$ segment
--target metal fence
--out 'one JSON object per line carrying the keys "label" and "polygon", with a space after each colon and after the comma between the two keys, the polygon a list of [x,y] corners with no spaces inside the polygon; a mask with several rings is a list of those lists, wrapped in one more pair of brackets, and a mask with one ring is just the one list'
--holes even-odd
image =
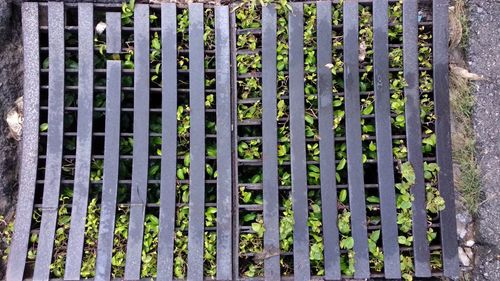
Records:
{"label": "metal fence", "polygon": [[[405,1],[402,5],[402,44],[388,41],[391,20],[388,10],[396,1],[343,1],[291,2],[285,13],[279,3],[254,8],[261,25],[247,27],[237,13],[249,4],[211,5],[195,3],[184,6],[171,3],[136,4],[129,25],[120,4],[40,2],[23,2],[24,80],[24,122],[18,204],[6,280],[84,279],[82,261],[89,247],[95,280],[155,278],[159,280],[183,279],[196,280],[208,279],[225,280],[253,279],[336,280],[347,277],[342,268],[352,258],[355,278],[402,278],[401,253],[410,253],[415,277],[458,276],[458,268],[449,117],[447,1]],[[412,202],[411,247],[400,246],[399,214],[397,186],[402,160],[412,164],[415,180],[411,187]],[[438,166],[436,185],[447,207],[431,218],[426,210],[426,179],[424,166],[434,161]],[[158,218],[155,254],[156,276],[144,276],[144,223],[150,214]],[[391,109],[391,74],[404,73],[404,128],[398,132],[392,125],[395,116]],[[373,43],[368,53],[373,59],[369,70],[360,61],[360,7],[366,7],[372,14]],[[114,271],[118,210],[127,209],[127,227],[124,272]],[[433,103],[434,122],[422,124],[419,79],[423,71],[432,74],[432,88],[428,93]],[[88,207],[93,197],[99,206],[98,235],[95,248],[88,245]],[[431,68],[419,65],[419,33],[421,28],[432,31],[426,46],[432,48]],[[354,242],[351,250],[341,245],[338,219],[348,209],[350,216],[350,235]],[[377,230],[382,239],[375,244],[383,253],[382,270],[373,270],[369,235]],[[305,41],[305,7],[314,6],[314,41]],[[428,134],[422,126],[431,126],[435,133],[435,146],[429,154],[421,149]],[[390,67],[390,49],[402,49],[403,67]],[[283,222],[290,218],[292,247],[283,248]],[[320,238],[322,261],[312,265],[312,241]],[[403,160],[394,157],[394,141],[405,142],[407,153]],[[105,40],[100,46],[95,27],[100,20],[106,23]],[[345,112],[338,124],[340,131],[333,128],[337,113],[334,103],[340,100]],[[315,106],[312,121],[318,130],[311,136],[306,127],[311,104]],[[365,142],[376,144],[376,155],[365,160]],[[371,77],[373,90],[361,87],[359,77],[365,73]],[[58,254],[64,256],[64,273],[53,273]],[[286,67],[280,65],[280,39],[286,42]],[[320,214],[318,236],[312,236],[311,217]],[[373,113],[363,114],[362,100],[373,99]],[[215,255],[215,273],[206,273],[208,255]],[[238,40],[241,35],[251,36],[257,43],[251,48]],[[250,58],[257,65],[252,70],[241,70],[242,60]],[[329,69],[337,56],[342,63],[340,74]],[[185,260],[182,274],[175,272],[176,256]],[[258,151],[256,157],[244,157],[243,149],[250,146]],[[339,23],[331,20],[336,8],[343,13]],[[260,244],[246,253],[247,238]],[[256,110],[259,114],[248,117],[238,115],[245,110]],[[437,252],[441,266],[434,267],[431,252]],[[209,210],[216,212],[216,222],[206,222]],[[308,75],[312,75],[314,94],[308,93]],[[364,123],[373,125],[374,132],[361,131]],[[309,147],[317,146],[317,157],[310,158]],[[312,56],[314,68],[306,68],[304,62]],[[186,224],[179,223],[183,210],[187,210]],[[187,133],[177,127],[188,119]],[[439,236],[428,242],[429,229]],[[215,252],[207,254],[207,247],[215,242]],[[310,172],[318,173],[317,181],[310,181]],[[338,148],[344,149],[345,159],[339,159]],[[242,87],[255,82],[256,91]],[[431,15],[419,19],[422,8]],[[62,242],[64,253],[53,251]],[[187,199],[182,199],[184,186],[189,191]],[[189,14],[189,22],[183,22],[182,13]],[[177,252],[187,244],[186,255]],[[215,20],[206,28],[207,16]],[[379,202],[366,201],[375,194]],[[59,230],[67,235],[58,241]],[[213,44],[207,42],[207,36],[214,36]],[[60,211],[63,204],[67,214]]]}

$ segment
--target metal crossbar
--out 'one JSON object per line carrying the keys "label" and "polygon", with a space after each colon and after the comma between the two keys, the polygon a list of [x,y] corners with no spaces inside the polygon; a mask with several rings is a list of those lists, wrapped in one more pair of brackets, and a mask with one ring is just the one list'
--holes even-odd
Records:
{"label": "metal crossbar", "polygon": [[[457,247],[449,117],[447,34],[448,1],[405,1],[402,5],[402,25],[400,43],[389,40],[394,23],[388,11],[397,1],[291,1],[288,10],[274,3],[252,8],[245,4],[136,4],[131,17],[119,3],[24,2],[22,7],[25,75],[24,81],[24,121],[18,207],[5,280],[80,280],[86,278],[93,280],[207,280],[339,280],[347,277],[401,279],[408,272],[406,256],[410,258],[412,276],[458,276]],[[401,231],[400,186],[403,180],[402,161],[411,166],[414,180],[409,190],[411,231]],[[393,77],[399,73],[403,78],[403,113],[393,112]],[[429,189],[437,188],[446,205],[443,211],[428,212]],[[367,42],[360,40],[361,25],[370,25],[374,42],[369,52],[361,56]],[[422,96],[430,96],[434,118],[430,121],[422,117]],[[240,8],[256,14],[258,24],[242,23]],[[420,64],[419,48],[431,48],[430,66]],[[422,90],[420,80],[422,73],[432,73],[432,89]],[[393,49],[402,49],[402,66],[392,66]],[[422,149],[423,140],[435,136],[435,147],[429,152]],[[308,39],[310,7],[314,7],[313,40]],[[436,179],[429,181],[428,163],[437,163]],[[373,99],[373,110],[366,114],[360,110],[367,99]],[[430,26],[432,42],[419,40],[421,33]],[[359,15],[365,6],[373,15],[367,24]],[[366,156],[367,142],[377,147],[371,158]],[[395,147],[404,142],[407,153],[402,157]],[[433,15],[421,21],[419,14],[423,8]],[[411,243],[401,243],[404,233],[411,234]],[[365,77],[371,77],[371,89],[365,89]],[[250,117],[240,115],[242,110],[254,110]],[[393,126],[396,118],[403,118],[402,127]],[[339,72],[331,69],[337,60],[341,62]],[[244,157],[245,147],[253,149],[250,157]],[[347,216],[349,226],[341,225],[342,216]],[[95,27],[106,23],[103,35]],[[372,131],[361,130],[364,123],[373,127]],[[363,63],[364,56],[371,56],[372,63]],[[250,38],[256,42],[253,46],[241,38]],[[242,62],[250,57],[251,67]],[[312,134],[309,123],[317,127]]]}

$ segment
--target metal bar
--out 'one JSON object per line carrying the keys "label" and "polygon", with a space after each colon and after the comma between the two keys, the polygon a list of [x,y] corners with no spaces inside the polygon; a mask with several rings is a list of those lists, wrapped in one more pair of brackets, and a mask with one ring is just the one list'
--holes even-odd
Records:
{"label": "metal bar", "polygon": [[337,224],[337,203],[337,189],[335,175],[335,148],[333,131],[332,126],[333,119],[332,94],[332,74],[330,70],[326,65],[332,62],[332,45],[331,40],[332,34],[331,9],[331,2],[317,2],[317,48],[318,102],[318,123],[320,139],[319,141],[320,151],[320,176],[323,230],[325,280],[341,280],[339,248],[339,234]]}
{"label": "metal bar", "polygon": [[93,43],[94,45],[93,6],[91,3],[80,3],[78,6],[78,14],[79,28],[78,37],[79,51],[78,55],[79,61],[79,73],[78,82],[79,86],[78,95],[77,137],[75,175],[75,184],[74,184],[70,231],[68,241],[68,250],[66,259],[65,274],[64,278],[67,280],[79,280],[81,276],[80,274],[84,242],[87,207],[89,192],[90,169],[91,159],[92,128],[93,112],[93,69],[94,65],[93,58],[94,52]]}
{"label": "metal bar", "polygon": [[277,22],[276,9],[274,4],[269,4],[262,7],[262,45],[267,47],[263,49],[262,56],[262,98],[263,102],[262,125],[262,146],[264,158],[263,159],[263,213],[266,230],[264,234],[264,252],[270,257],[264,260],[264,276],[266,280],[280,280],[280,260],[279,253],[280,249],[279,238],[279,204],[278,181],[277,140],[277,124],[276,120],[277,112],[277,100],[276,95],[277,85],[276,49],[277,45],[276,36]]}
{"label": "metal bar", "polygon": [[216,262],[217,268],[217,280],[232,280],[232,211],[232,193],[231,140],[231,103],[230,80],[230,60],[229,37],[229,6],[217,6],[215,9],[215,29],[216,51],[216,96],[217,154],[217,250]]}
{"label": "metal bar", "polygon": [[177,142],[177,55],[176,49],[177,35],[176,7],[175,3],[167,3],[163,2],[161,6],[161,20],[162,30],[161,36],[162,44],[162,79],[163,83],[162,92],[162,128],[161,183],[159,223],[158,246],[158,257],[157,266],[158,270],[157,279],[160,281],[165,281],[172,280],[173,276],[174,253],[176,198],[176,176]]}
{"label": "metal bar", "polygon": [[121,12],[106,12],[106,51],[108,54],[113,53],[120,53],[122,49],[121,48]]}
{"label": "metal bar", "polygon": [[118,181],[119,177],[119,154],[120,130],[121,70],[121,61],[113,61],[107,60],[106,95],[105,134],[104,152],[105,154],[104,163],[104,168],[102,191],[100,218],[96,264],[96,280],[110,280],[111,276],[111,263],[114,233]]}
{"label": "metal bar", "polygon": [[204,70],[204,44],[203,40],[204,28],[204,15],[202,3],[191,3],[189,6],[189,76],[190,92],[189,96],[190,106],[190,173],[189,184],[190,188],[188,244],[188,280],[201,280],[203,276],[204,236],[204,221],[205,187],[204,183],[205,179],[205,117]]}
{"label": "metal bar", "polygon": [[436,137],[437,141],[436,150],[437,163],[439,167],[438,178],[438,187],[441,195],[445,202],[445,209],[440,212],[441,234],[442,252],[444,275],[451,278],[458,277],[459,269],[457,254],[458,247],[457,243],[453,173],[451,150],[450,119],[450,108],[448,82],[448,1],[444,0],[435,0],[433,3],[433,61],[434,65],[433,78],[434,100],[436,116]]}
{"label": "metal bar", "polygon": [[[239,189],[238,164],[237,160],[238,156],[238,117],[236,113],[238,106],[237,102],[238,100],[237,72],[236,53],[236,45],[237,39],[236,35],[237,27],[236,23],[235,4],[230,4],[230,43],[231,47],[230,51],[231,79],[231,88],[232,94],[231,98],[232,106],[231,104],[232,114],[231,124],[232,134],[232,158],[231,162],[232,166],[233,200],[232,204],[233,206],[233,210],[239,210]],[[232,211],[233,227],[233,245],[232,249],[233,259],[233,279],[240,278],[239,263],[239,247],[240,235],[239,212]]]}
{"label": "metal bar", "polygon": [[355,264],[355,278],[369,278],[370,274],[369,268],[365,197],[364,188],[364,179],[362,159],[361,129],[360,120],[359,69],[358,62],[358,32],[359,28],[358,15],[358,1],[351,0],[344,3],[344,68],[345,102],[347,155],[347,163],[349,190],[349,204],[351,207],[352,236],[354,240]]}
{"label": "metal bar", "polygon": [[49,45],[49,93],[48,102],[50,106],[48,114],[47,158],[45,166],[45,182],[43,192],[43,203],[41,224],[33,277],[36,280],[45,280],[49,278],[50,266],[52,260],[53,246],[58,213],[59,193],[61,176],[62,156],[63,152],[64,112],[64,20],[64,7],[63,3],[53,2],[48,3]]}
{"label": "metal bar", "polygon": [[431,273],[429,263],[430,256],[429,247],[427,239],[427,219],[425,199],[425,186],[423,170],[422,140],[421,135],[420,108],[419,87],[418,56],[418,5],[417,1],[406,1],[403,6],[403,47],[404,77],[407,84],[404,90],[406,100],[405,107],[408,159],[414,170],[415,176],[415,183],[411,190],[414,197],[412,204],[412,218],[413,222],[412,229],[414,248],[415,277],[430,277]]}
{"label": "metal bar", "polygon": [[16,250],[11,250],[9,254],[5,278],[8,280],[19,281],[23,279],[29,240],[34,197],[36,187],[39,122],[39,90],[40,83],[39,72],[40,66],[39,49],[39,33],[38,26],[39,16],[38,3],[28,2],[22,2],[22,21],[24,56],[24,114],[21,161],[19,179],[19,190],[18,201],[16,209],[16,217],[12,243],[9,247]]}
{"label": "metal bar", "polygon": [[400,254],[398,242],[398,233],[395,188],[393,155],[392,150],[391,111],[389,83],[388,32],[388,1],[375,1],[373,4],[373,20],[374,36],[373,45],[374,55],[375,107],[377,156],[378,162],[377,170],[378,174],[379,192],[381,212],[382,234],[382,242],[384,257],[384,269],[385,277],[391,279],[401,279],[400,260]]}
{"label": "metal bar", "polygon": [[290,4],[292,8],[288,18],[289,38],[289,93],[290,97],[289,101],[290,119],[291,157],[292,195],[294,222],[293,240],[294,264],[294,276],[296,280],[310,280],[309,244],[308,213],[307,178],[305,133],[304,68],[304,40],[303,3],[299,2],[295,2]]}
{"label": "metal bar", "polygon": [[126,280],[136,280],[140,278],[141,263],[145,210],[145,206],[147,202],[148,160],[149,132],[149,35],[149,5],[145,4],[136,4],[134,14],[134,117],[133,130],[134,134],[131,195],[131,203],[133,204],[130,209],[129,237],[133,237],[133,239],[128,239],[127,244],[126,263],[124,276]]}

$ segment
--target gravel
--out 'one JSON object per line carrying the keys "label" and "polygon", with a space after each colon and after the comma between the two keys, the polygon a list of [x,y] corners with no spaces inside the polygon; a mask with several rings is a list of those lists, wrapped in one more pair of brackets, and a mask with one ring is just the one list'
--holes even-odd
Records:
{"label": "gravel", "polygon": [[500,89],[500,34],[500,20],[500,0],[468,0],[470,24],[467,55],[470,71],[485,76],[484,80],[475,82],[473,91],[476,98],[476,106],[473,118],[478,156],[478,160],[482,175],[482,198],[483,202],[478,209],[476,221],[477,246],[477,257],[475,263],[474,280],[500,280],[500,196]]}

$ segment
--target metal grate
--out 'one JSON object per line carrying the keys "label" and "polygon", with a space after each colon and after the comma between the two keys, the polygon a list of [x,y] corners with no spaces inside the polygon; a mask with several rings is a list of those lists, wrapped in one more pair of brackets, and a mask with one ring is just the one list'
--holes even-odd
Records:
{"label": "metal grate", "polygon": [[[181,279],[254,280],[337,280],[350,277],[400,279],[406,272],[401,257],[409,257],[414,277],[458,276],[458,269],[449,118],[447,36],[448,1],[341,1],[291,2],[288,9],[279,3],[254,7],[239,3],[227,5],[188,4],[136,4],[132,16],[120,4],[45,2],[24,2],[22,7],[25,72],[25,116],[17,214],[6,275],[7,280],[93,279],[98,280]],[[415,180],[411,187],[411,247],[401,243],[399,192],[404,162],[413,168]],[[447,207],[435,215],[426,211],[427,188],[437,187]],[[401,76],[404,112],[395,113],[392,107],[393,81]],[[391,39],[395,16],[388,13],[389,8],[402,7],[402,38]],[[429,66],[419,62],[419,48],[430,48]],[[426,167],[435,162],[439,168],[433,180],[428,179]],[[433,118],[422,120],[422,107],[430,104]],[[381,267],[374,266],[374,247],[383,254]],[[373,43],[360,40],[360,31],[373,32]],[[422,76],[432,79],[430,90],[419,87]],[[402,64],[394,66],[393,50],[402,52]],[[428,150],[421,148],[434,132],[435,144]],[[245,22],[240,13],[255,14],[256,22]],[[100,21],[107,23],[105,32],[99,35],[95,29]],[[348,232],[338,223],[346,215],[349,227]],[[407,150],[402,157],[395,154],[402,147]],[[404,118],[400,127],[394,125],[396,118]],[[438,236],[428,242],[429,230]],[[367,146],[376,147],[367,157]],[[370,241],[375,232],[382,238]],[[352,238],[352,248],[344,245]]]}

